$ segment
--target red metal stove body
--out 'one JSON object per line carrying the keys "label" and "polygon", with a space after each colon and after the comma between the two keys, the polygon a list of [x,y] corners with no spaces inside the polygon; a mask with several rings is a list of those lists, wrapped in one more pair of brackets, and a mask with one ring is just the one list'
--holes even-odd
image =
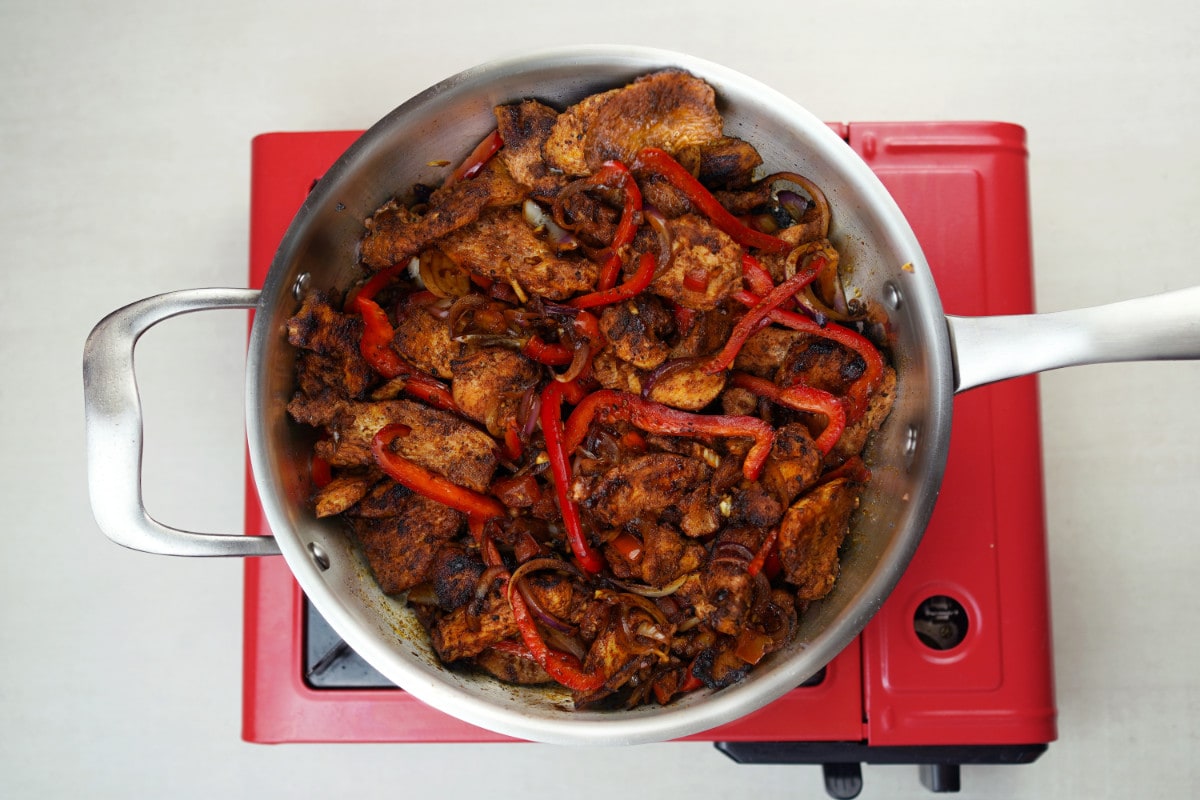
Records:
{"label": "red metal stove body", "polygon": [[[948,467],[940,499],[923,542],[896,590],[859,637],[829,664],[819,684],[797,688],[757,713],[690,738],[712,742],[847,743],[860,761],[892,750],[928,748],[1040,746],[1056,737],[1044,526],[1037,386],[1033,377],[977,389],[956,399]],[[878,174],[910,220],[934,272],[947,314],[974,315],[1028,313],[1033,307],[1025,138],[1022,128],[1004,123],[854,123],[836,128]],[[246,559],[243,737],[254,742],[470,742],[511,740],[448,717],[396,688],[317,688],[305,680],[306,602],[282,558]],[[252,154],[251,283],[260,287],[284,231],[314,182],[359,132],[267,134],[254,139]],[[269,533],[251,478],[247,478],[246,533]],[[820,762],[791,756],[768,756],[760,760]],[[1032,760],[1002,755],[999,760]]]}

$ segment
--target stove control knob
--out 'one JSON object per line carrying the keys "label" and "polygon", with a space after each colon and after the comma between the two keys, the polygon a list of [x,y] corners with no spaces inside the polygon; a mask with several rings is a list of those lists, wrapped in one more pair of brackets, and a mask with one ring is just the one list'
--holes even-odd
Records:
{"label": "stove control knob", "polygon": [[924,645],[935,650],[944,651],[954,648],[964,640],[968,632],[969,622],[965,608],[954,598],[944,595],[935,595],[924,600],[918,607],[914,615],[913,625],[917,636]]}

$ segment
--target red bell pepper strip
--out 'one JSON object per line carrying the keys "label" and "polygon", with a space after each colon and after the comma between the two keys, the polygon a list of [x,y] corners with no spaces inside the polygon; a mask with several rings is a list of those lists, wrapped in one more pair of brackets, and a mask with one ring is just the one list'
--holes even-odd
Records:
{"label": "red bell pepper strip", "polygon": [[743,256],[743,277],[751,292],[760,296],[765,296],[773,290],[775,284],[771,275],[756,258],[747,252]]}
{"label": "red bell pepper strip", "polygon": [[758,663],[766,654],[774,643],[772,637],[745,627],[738,635],[735,645],[735,654],[745,663],[753,665]]}
{"label": "red bell pepper strip", "polygon": [[332,480],[331,464],[325,459],[315,454],[311,456],[310,467],[310,474],[313,484],[316,488],[321,489],[328,485]]}
{"label": "red bell pepper strip", "polygon": [[835,395],[826,391],[798,384],[790,387],[781,387],[769,380],[740,372],[733,372],[730,377],[731,384],[750,391],[756,395],[798,411],[821,413],[827,418],[826,426],[814,443],[823,454],[828,454],[845,430],[846,414],[842,401]]}
{"label": "red bell pepper strip", "polygon": [[865,362],[866,370],[851,386],[847,393],[849,400],[849,420],[855,421],[861,418],[866,410],[870,394],[879,384],[883,376],[884,362],[879,350],[865,337],[849,329],[833,323],[820,324],[809,318],[798,313],[775,309],[768,314],[771,321],[792,329],[814,334],[831,340],[857,353]]}
{"label": "red bell pepper strip", "polygon": [[609,421],[622,418],[644,431],[667,435],[737,437],[753,438],[754,442],[743,464],[743,473],[748,480],[758,480],[774,442],[774,431],[770,425],[758,418],[747,416],[697,414],[681,411],[628,393],[611,390],[600,390],[589,395],[577,406],[568,419],[564,431],[564,451],[570,453],[581,444],[593,420]]}
{"label": "red bell pepper strip", "polygon": [[650,253],[644,253],[641,257],[637,271],[625,282],[619,286],[605,290],[597,291],[574,298],[569,304],[573,307],[582,309],[613,304],[634,297],[646,289],[654,279],[657,261],[654,255]]}
{"label": "red bell pepper strip", "polygon": [[747,573],[752,577],[758,574],[763,568],[771,552],[775,549],[779,533],[779,527],[773,527],[768,534],[762,545],[747,566]]}
{"label": "red bell pepper strip", "polygon": [[374,371],[388,380],[402,376],[405,380],[405,391],[441,409],[457,413],[461,413],[447,385],[421,372],[404,360],[391,346],[394,330],[383,309],[362,291],[350,303],[350,309],[360,314],[364,323],[364,329],[360,344],[360,352]]}
{"label": "red bell pepper strip", "polygon": [[521,346],[521,352],[530,359],[548,366],[564,366],[571,363],[573,356],[572,350],[564,345],[547,343],[538,336],[534,334]]}
{"label": "red bell pepper strip", "polygon": [[373,370],[388,379],[397,377],[405,371],[402,359],[391,346],[394,330],[386,314],[380,306],[360,292],[350,303],[351,310],[360,314],[364,324],[364,330],[360,342],[360,352]]}
{"label": "red bell pepper strip", "polygon": [[[745,314],[736,324],[725,346],[709,363],[705,368],[705,373],[714,374],[728,368],[734,361],[738,353],[748,338],[760,328],[771,313],[815,278],[827,261],[819,255],[810,259],[807,267],[774,288]],[[740,292],[736,296],[741,299],[750,293]]]}
{"label": "red bell pepper strip", "polygon": [[794,246],[780,238],[763,233],[747,226],[722,206],[718,200],[685,168],[666,152],[658,148],[644,148],[638,154],[634,163],[634,169],[652,172],[660,176],[685,195],[694,207],[706,216],[720,229],[741,245],[771,252],[785,252]]}
{"label": "red bell pepper strip", "polygon": [[462,180],[473,178],[486,164],[490,159],[503,145],[502,138],[497,128],[484,138],[459,166],[452,172],[443,185],[449,186]]}
{"label": "red bell pepper strip", "polygon": [[687,693],[698,689],[704,686],[703,682],[695,675],[692,668],[695,663],[695,659],[686,669],[685,677],[678,690],[679,693]]}
{"label": "red bell pepper strip", "polygon": [[520,591],[509,581],[507,594],[514,618],[523,641],[535,660],[555,681],[575,692],[589,692],[594,691],[604,685],[606,678],[601,671],[584,672],[582,665],[574,656],[554,650],[546,644],[537,628],[536,624]]}
{"label": "red bell pepper strip", "polygon": [[624,196],[622,214],[607,253],[597,284],[597,289],[602,292],[615,286],[620,274],[622,263],[620,250],[632,242],[636,234],[639,222],[639,216],[642,209],[642,196],[635,180],[627,167],[619,161],[609,160],[602,165],[601,169],[588,179],[589,184],[598,188],[620,189]]}
{"label": "red bell pepper strip", "polygon": [[584,532],[578,506],[570,496],[570,488],[572,480],[569,458],[570,451],[563,447],[563,427],[561,407],[565,383],[551,380],[544,389],[541,396],[540,419],[556,491],[556,495],[569,545],[584,570],[593,573],[599,572],[604,564],[602,557],[593,549]]}
{"label": "red bell pepper strip", "polygon": [[390,446],[397,437],[407,435],[411,429],[404,424],[390,424],[379,430],[372,439],[372,454],[377,465],[394,480],[415,492],[466,514],[475,522],[483,522],[491,518],[507,516],[504,506],[493,498],[458,485],[443,476],[429,470],[394,452]]}
{"label": "red bell pepper strip", "polygon": [[502,453],[504,457],[510,461],[515,462],[519,460],[523,451],[523,444],[520,438],[519,426],[515,417],[511,417],[506,423],[503,434]]}
{"label": "red bell pepper strip", "polygon": [[628,532],[621,532],[618,536],[613,539],[611,543],[616,550],[625,558],[632,563],[639,563],[642,558],[644,550],[643,543]]}

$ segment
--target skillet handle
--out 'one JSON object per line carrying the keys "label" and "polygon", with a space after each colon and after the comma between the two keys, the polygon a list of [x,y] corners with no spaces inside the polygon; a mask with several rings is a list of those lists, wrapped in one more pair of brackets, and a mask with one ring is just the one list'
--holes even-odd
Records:
{"label": "skillet handle", "polygon": [[214,288],[178,291],[145,298],[114,312],[97,324],[86,341],[83,362],[87,460],[90,498],[95,518],[106,535],[122,546],[158,554],[188,556],[254,556],[279,554],[278,546],[273,537],[195,533],[164,526],[149,515],[142,501],[142,413],[132,358],[137,340],[150,327],[173,316],[194,311],[227,308],[254,308],[260,296],[257,290]]}
{"label": "skillet handle", "polygon": [[946,317],[954,352],[956,393],[997,381],[1063,367],[1107,362],[1200,359],[1200,286],[1084,309],[1042,314],[984,317]]}

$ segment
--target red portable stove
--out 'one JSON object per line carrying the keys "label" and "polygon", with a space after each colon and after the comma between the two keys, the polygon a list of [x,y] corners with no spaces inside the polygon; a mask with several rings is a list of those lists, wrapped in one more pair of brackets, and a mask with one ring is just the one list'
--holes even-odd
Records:
{"label": "red portable stove", "polygon": [[[938,505],[920,548],[894,592],[861,635],[815,678],[756,713],[691,738],[710,742],[739,763],[822,763],[830,795],[851,798],[862,788],[861,763],[920,764],[922,782],[933,791],[957,791],[960,763],[1025,763],[1037,758],[1056,734],[1043,507],[1037,385],[1031,376],[983,388],[956,398],[948,467]],[[924,248],[948,313],[974,316],[1032,312],[1032,287],[1025,133],[1009,123],[942,123],[854,123],[836,128],[879,175],[907,216]],[[306,601],[281,557],[245,560],[244,739],[256,742],[459,742],[512,741],[437,712],[386,681],[343,643]],[[283,232],[315,181],[359,132],[267,134],[253,140],[250,285],[261,286]],[[246,533],[269,533],[252,481],[247,480]]]}

